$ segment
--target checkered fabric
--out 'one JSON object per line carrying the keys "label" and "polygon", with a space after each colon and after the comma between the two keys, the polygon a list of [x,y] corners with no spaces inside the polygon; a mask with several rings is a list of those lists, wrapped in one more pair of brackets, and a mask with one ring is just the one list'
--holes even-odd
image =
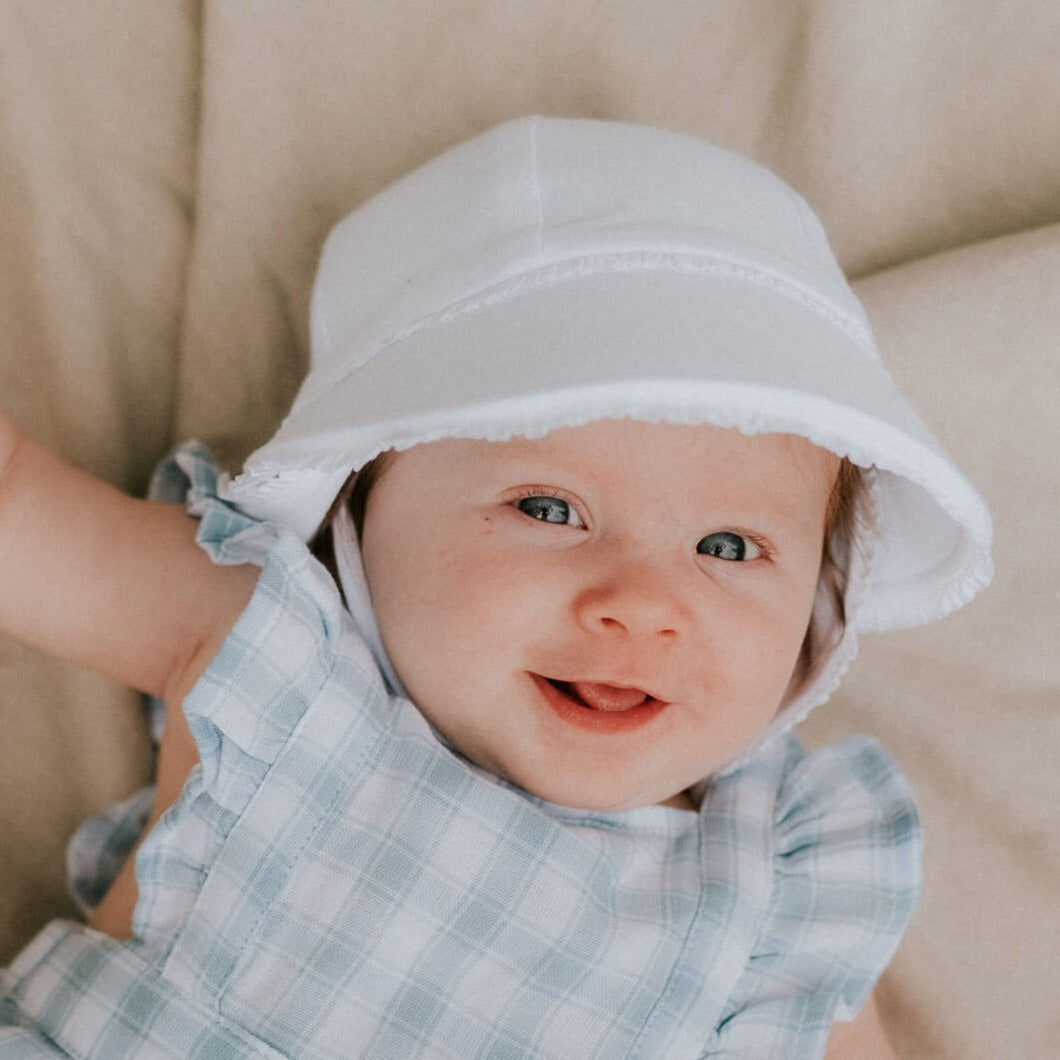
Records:
{"label": "checkered fabric", "polygon": [[389,695],[373,658],[353,630],[332,581],[292,534],[251,520],[216,499],[216,470],[205,451],[186,447],[176,459],[190,481],[189,509],[201,518],[199,540],[218,563],[256,562],[264,567],[253,600],[184,705],[202,758],[179,799],[140,848],[134,941],[122,944],[65,921],[49,925],[0,978],[0,1060],[69,1056],[104,1059],[257,1057],[342,1058],[651,1058],[819,1056],[832,1021],[856,1013],[900,939],[919,887],[919,830],[910,793],[893,763],[872,741],[853,741],[806,756],[788,737],[741,770],[709,785],[698,814],[661,807],[601,814],[548,805],[478,770],[444,745],[411,704]]}

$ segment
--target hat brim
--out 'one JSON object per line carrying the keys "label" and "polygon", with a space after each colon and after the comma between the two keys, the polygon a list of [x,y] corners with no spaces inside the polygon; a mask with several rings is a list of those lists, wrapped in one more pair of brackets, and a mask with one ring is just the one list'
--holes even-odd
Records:
{"label": "hat brim", "polygon": [[298,401],[274,438],[251,457],[243,474],[229,484],[229,496],[252,514],[285,522],[306,538],[316,529],[348,475],[381,452],[453,436],[501,440],[518,435],[530,437],[603,418],[715,425],[753,433],[795,433],[862,466],[878,468],[879,547],[858,627],[865,630],[898,628],[936,619],[965,604],[990,579],[990,517],[976,491],[948,460],[923,423],[895,387],[871,346],[814,302],[773,286],[763,277],[629,269],[621,272],[588,273],[439,315],[379,349],[348,358],[359,367],[312,400]]}

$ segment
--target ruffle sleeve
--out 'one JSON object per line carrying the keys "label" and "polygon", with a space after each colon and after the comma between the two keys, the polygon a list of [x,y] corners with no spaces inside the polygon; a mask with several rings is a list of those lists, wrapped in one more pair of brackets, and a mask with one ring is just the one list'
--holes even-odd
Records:
{"label": "ruffle sleeve", "polygon": [[921,834],[913,796],[897,765],[875,741],[857,738],[804,756],[792,741],[790,764],[776,802],[773,856],[774,887],[750,958],[720,1023],[711,1057],[819,1057],[822,1053],[833,1022],[852,1019],[864,1004],[899,943],[915,905],[921,886]]}

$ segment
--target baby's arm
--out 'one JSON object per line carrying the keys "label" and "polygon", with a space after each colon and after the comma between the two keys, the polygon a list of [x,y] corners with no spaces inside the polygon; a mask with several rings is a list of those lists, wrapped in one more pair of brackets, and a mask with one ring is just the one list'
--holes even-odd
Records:
{"label": "baby's arm", "polygon": [[178,506],[137,500],[66,463],[24,436],[0,413],[0,628],[26,643],[92,669],[146,692],[177,702],[204,667],[249,599],[257,576],[256,568],[214,566],[195,544],[195,522]]}
{"label": "baby's arm", "polygon": [[[178,506],[136,500],[68,464],[21,435],[0,411],[0,628],[25,642],[167,700],[167,725],[159,756],[152,824],[176,797],[198,756],[181,711],[181,701],[211,658],[251,596],[259,571],[253,566],[215,566],[195,543],[196,522]],[[93,917],[92,924],[119,937],[129,933],[136,888],[131,859]]]}

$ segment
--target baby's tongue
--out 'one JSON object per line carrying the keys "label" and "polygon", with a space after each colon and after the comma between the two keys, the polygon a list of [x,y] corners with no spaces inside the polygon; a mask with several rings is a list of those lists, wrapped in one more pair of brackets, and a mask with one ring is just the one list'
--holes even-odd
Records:
{"label": "baby's tongue", "polygon": [[644,692],[633,688],[623,688],[601,683],[589,682],[572,682],[570,686],[578,698],[590,708],[601,711],[623,711],[642,705],[648,698]]}

